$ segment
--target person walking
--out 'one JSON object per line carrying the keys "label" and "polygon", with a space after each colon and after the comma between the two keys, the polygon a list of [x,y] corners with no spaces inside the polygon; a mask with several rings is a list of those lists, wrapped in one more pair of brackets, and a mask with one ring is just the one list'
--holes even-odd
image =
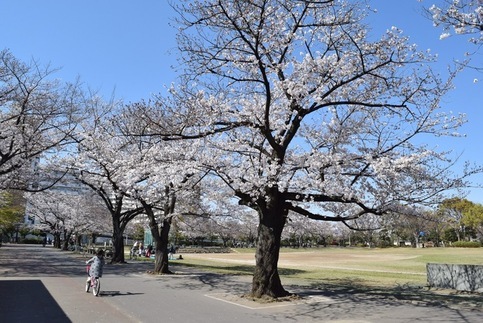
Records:
{"label": "person walking", "polygon": [[135,241],[131,249],[130,250],[130,258],[128,259],[131,259],[136,258],[137,254],[138,246],[138,241]]}
{"label": "person walking", "polygon": [[144,247],[142,242],[140,242],[138,246],[139,250],[138,248],[138,253],[139,257],[145,256],[144,255],[144,251],[145,253]]}

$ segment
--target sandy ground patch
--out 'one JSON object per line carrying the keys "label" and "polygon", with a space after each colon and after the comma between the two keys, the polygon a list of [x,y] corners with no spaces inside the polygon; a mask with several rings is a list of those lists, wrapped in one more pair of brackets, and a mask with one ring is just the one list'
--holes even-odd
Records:
{"label": "sandy ground patch", "polygon": [[[344,249],[342,253],[332,252],[312,251],[292,252],[280,253],[279,267],[292,268],[319,268],[350,269],[359,270],[365,267],[370,268],[371,264],[378,263],[402,261],[415,258],[417,256],[404,254],[364,254],[356,250],[352,252]],[[221,253],[219,254],[187,254],[182,256],[186,258],[208,260],[232,264],[245,265],[255,265],[255,253]]]}

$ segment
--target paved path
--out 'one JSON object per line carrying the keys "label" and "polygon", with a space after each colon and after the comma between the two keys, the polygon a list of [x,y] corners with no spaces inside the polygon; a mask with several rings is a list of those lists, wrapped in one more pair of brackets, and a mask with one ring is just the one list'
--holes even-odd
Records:
{"label": "paved path", "polygon": [[85,272],[84,258],[69,252],[62,252],[48,247],[4,244],[0,249],[0,319],[1,323],[20,322],[114,322],[208,322],[212,323],[239,322],[261,323],[266,322],[422,322],[483,322],[483,309],[480,304],[472,307],[453,306],[437,301],[402,300],[394,295],[371,293],[356,293],[346,290],[340,292],[303,288],[285,283],[287,289],[303,296],[299,301],[261,304],[239,297],[250,288],[250,277],[239,276],[235,277],[194,272],[186,268],[171,266],[178,274],[170,276],[153,276],[145,273],[153,267],[150,263],[135,262],[122,265],[106,265],[101,282],[101,294],[99,298],[84,292]]}

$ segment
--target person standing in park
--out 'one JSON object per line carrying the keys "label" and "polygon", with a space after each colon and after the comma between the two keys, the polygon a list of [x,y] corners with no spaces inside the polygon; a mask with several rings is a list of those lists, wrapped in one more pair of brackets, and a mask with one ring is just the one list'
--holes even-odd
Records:
{"label": "person standing in park", "polygon": [[130,250],[130,258],[128,259],[132,259],[136,257],[137,256],[138,242],[139,241],[135,241],[131,249]]}

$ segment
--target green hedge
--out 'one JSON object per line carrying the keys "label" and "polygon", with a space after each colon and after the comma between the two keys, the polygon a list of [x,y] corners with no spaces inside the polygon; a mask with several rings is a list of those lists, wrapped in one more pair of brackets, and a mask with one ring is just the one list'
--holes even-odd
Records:
{"label": "green hedge", "polygon": [[455,247],[466,248],[477,248],[481,247],[481,243],[476,241],[456,241],[458,242],[453,242],[453,244],[451,244]]}

